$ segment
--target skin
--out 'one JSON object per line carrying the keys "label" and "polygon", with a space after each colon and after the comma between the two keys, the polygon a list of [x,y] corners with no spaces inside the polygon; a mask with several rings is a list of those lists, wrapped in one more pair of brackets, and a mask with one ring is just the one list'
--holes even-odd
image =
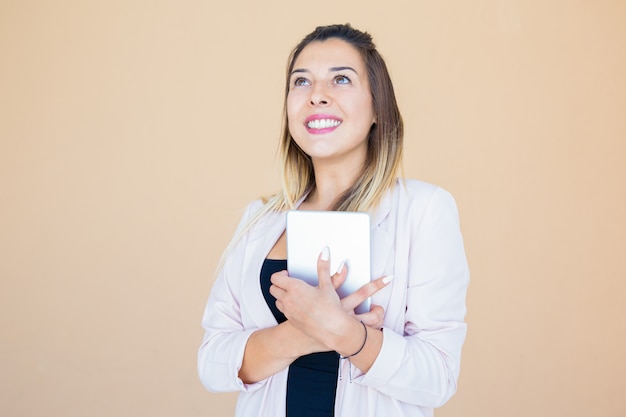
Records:
{"label": "skin", "polygon": [[[339,39],[330,39],[322,42],[314,42],[305,47],[294,64],[287,101],[287,110],[290,131],[295,141],[312,159],[316,181],[315,188],[300,206],[301,210],[329,210],[340,195],[355,182],[366,159],[368,131],[375,119],[365,64],[357,50],[349,44]],[[318,286],[314,287],[281,271],[272,275],[270,293],[277,299],[276,306],[289,320],[276,326],[256,331],[248,339],[239,376],[245,383],[258,382],[289,366],[298,357],[312,353],[333,350],[344,356],[351,355],[361,347],[365,336],[361,320],[367,327],[367,342],[359,354],[351,357],[352,364],[367,373],[382,347],[383,334],[380,328],[383,322],[384,311],[382,307],[373,305],[368,313],[355,315],[354,308],[386,285],[391,277],[382,277],[372,281],[342,300],[335,291],[345,278],[347,271],[343,265],[334,275],[330,270],[330,254],[323,252],[318,259]],[[307,127],[307,119],[323,114],[341,122],[337,127],[317,131]],[[283,234],[267,256],[273,259],[286,259],[285,233]]]}

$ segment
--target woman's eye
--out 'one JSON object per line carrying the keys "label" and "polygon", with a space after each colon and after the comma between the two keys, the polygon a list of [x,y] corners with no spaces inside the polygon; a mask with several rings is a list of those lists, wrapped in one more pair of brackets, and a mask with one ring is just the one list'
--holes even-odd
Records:
{"label": "woman's eye", "polygon": [[309,83],[307,79],[303,78],[296,78],[294,82],[294,86],[304,86],[309,85]]}
{"label": "woman's eye", "polygon": [[346,76],[342,75],[339,75],[335,77],[335,83],[338,84],[348,84],[350,83],[350,79]]}

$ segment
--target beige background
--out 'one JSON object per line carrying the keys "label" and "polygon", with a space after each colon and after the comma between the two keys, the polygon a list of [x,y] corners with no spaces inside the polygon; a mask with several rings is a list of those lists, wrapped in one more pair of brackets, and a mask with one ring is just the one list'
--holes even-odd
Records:
{"label": "beige background", "polygon": [[234,2],[143,0],[83,1],[1,0],[0,17],[0,416],[226,416],[232,414],[235,395],[205,393],[196,376],[196,352],[202,336],[200,318],[218,260],[247,201],[277,189],[276,141],[279,133],[284,66],[289,49],[316,25],[349,22],[372,33],[391,70],[406,123],[405,175],[440,184],[457,197],[472,275],[468,301],[468,330],[458,394],[436,415],[477,417],[566,416],[626,416],[626,323],[624,302],[626,287],[626,1],[612,1],[320,1],[300,4],[289,0]]}

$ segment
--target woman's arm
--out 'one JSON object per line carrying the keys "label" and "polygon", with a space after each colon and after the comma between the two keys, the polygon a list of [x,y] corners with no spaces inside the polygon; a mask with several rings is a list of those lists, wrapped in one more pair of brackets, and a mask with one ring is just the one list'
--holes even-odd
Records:
{"label": "woman's arm", "polygon": [[[326,247],[318,259],[318,286],[314,287],[303,281],[289,277],[285,271],[272,275],[270,293],[277,299],[276,306],[288,319],[289,323],[312,341],[337,352],[342,356],[351,356],[351,361],[362,369],[368,369],[374,361],[382,343],[382,332],[378,329],[383,323],[384,312],[382,307],[373,305],[368,313],[355,315],[354,308],[385,286],[391,281],[391,277],[383,277],[368,283],[352,294],[341,300],[335,290],[338,286],[330,272],[330,258]],[[347,269],[343,267],[340,272],[343,280]]]}
{"label": "woman's arm", "polygon": [[401,334],[389,328],[383,328],[383,342],[378,357],[366,373],[358,376],[354,381],[368,386],[401,401],[421,406],[432,407],[441,406],[454,394],[459,373],[461,350],[466,333],[465,314],[465,298],[469,276],[455,202],[450,194],[441,189],[435,189],[425,206],[412,205],[409,214],[412,220],[405,223],[410,226],[410,246],[408,262],[408,280],[407,284],[405,324]]}
{"label": "woman's arm", "polygon": [[202,325],[205,331],[202,343],[198,352],[198,371],[201,382],[209,391],[220,392],[254,390],[257,386],[247,387],[237,376],[248,339],[256,329],[248,329],[244,327],[241,308],[241,276],[243,268],[241,260],[245,252],[246,236],[241,236],[242,231],[246,227],[253,216],[262,206],[262,201],[256,201],[247,206],[228,249],[218,276],[213,285],[203,314]]}
{"label": "woman's arm", "polygon": [[298,357],[315,352],[328,351],[329,349],[295,328],[288,320],[276,326],[258,330],[251,334],[247,342],[241,368],[239,372],[239,377],[245,384],[251,384],[263,380],[287,367]]}
{"label": "woman's arm", "polygon": [[[389,282],[389,280],[376,280],[365,285],[355,293],[340,301],[335,291],[345,280],[347,269],[343,267],[331,277],[329,271],[330,261],[318,260],[319,265],[326,277],[320,281],[329,286],[331,298],[339,301],[336,313],[339,317],[328,317],[328,322],[338,322],[342,317],[345,328],[340,338],[334,339],[328,335],[316,338],[307,333],[307,329],[301,322],[295,321],[295,316],[290,313],[285,316],[293,318],[274,327],[258,330],[253,333],[248,340],[239,377],[246,383],[258,382],[289,366],[298,357],[311,353],[335,350],[338,346],[350,349],[354,342],[359,343],[364,338],[363,327],[353,313],[354,308]],[[319,287],[313,287],[300,280],[288,277],[285,270],[272,275],[272,282],[279,281],[288,287],[290,282],[297,287],[304,287],[310,291],[296,295],[295,304],[311,306],[316,302],[310,297],[319,292]],[[372,306],[371,312],[357,316],[359,319],[373,325],[382,325],[384,312],[380,306]],[[282,298],[276,302],[279,309],[284,307],[286,291],[278,288],[274,285],[270,291],[273,295],[278,294]],[[350,341],[350,324],[358,325],[359,335]],[[368,348],[363,350],[363,357],[367,357],[364,353],[372,351],[377,337],[371,337]],[[315,333],[312,329],[308,329],[311,334]]]}

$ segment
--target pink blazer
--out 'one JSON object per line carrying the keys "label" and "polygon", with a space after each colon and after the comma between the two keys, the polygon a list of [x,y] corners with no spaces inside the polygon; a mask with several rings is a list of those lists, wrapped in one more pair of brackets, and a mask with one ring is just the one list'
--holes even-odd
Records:
{"label": "pink blazer", "polygon": [[[455,201],[451,195],[441,188],[414,180],[399,180],[371,214],[372,278],[393,274],[393,282],[373,296],[371,303],[381,305],[385,310],[382,348],[371,369],[365,374],[353,366],[351,384],[345,377],[338,381],[335,409],[335,416],[432,416],[433,408],[443,405],[456,391],[462,345],[466,335],[465,312],[465,298],[469,276]],[[260,291],[259,274],[264,259],[285,228],[286,212],[268,214],[243,236],[230,253],[211,291],[202,320],[205,335],[199,351],[198,364],[200,379],[209,391],[240,391],[235,415],[240,417],[285,416],[287,368],[256,384],[244,384],[238,377],[247,339],[254,330],[277,325]],[[243,227],[263,203],[256,200],[248,206],[239,226]],[[342,375],[348,375],[348,361],[342,361]]]}

